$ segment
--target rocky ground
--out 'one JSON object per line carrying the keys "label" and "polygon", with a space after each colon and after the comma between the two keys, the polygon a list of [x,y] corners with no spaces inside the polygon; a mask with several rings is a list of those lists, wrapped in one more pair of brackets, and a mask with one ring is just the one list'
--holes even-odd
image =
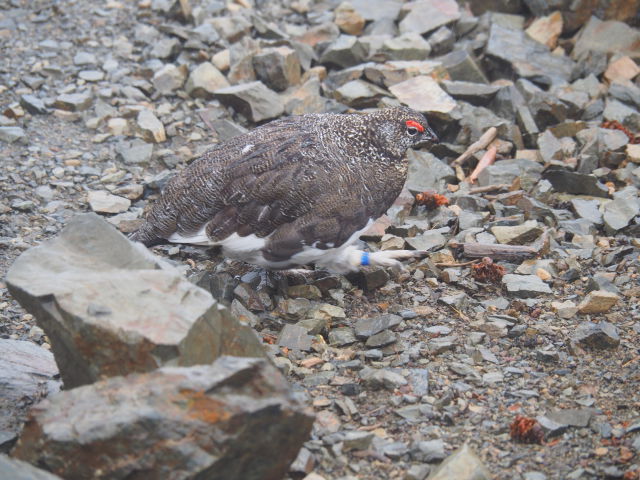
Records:
{"label": "rocky ground", "polygon": [[[465,443],[479,456],[489,473],[464,448],[455,459],[482,478],[539,480],[543,479],[640,478],[640,313],[639,308],[640,188],[640,37],[637,1],[491,1],[492,12],[481,11],[486,2],[472,1],[469,9],[450,0],[388,1],[188,1],[156,0],[95,2],[0,0],[0,212],[1,278],[21,252],[55,236],[77,212],[97,211],[125,234],[135,229],[145,207],[156,197],[169,175],[213,144],[281,115],[359,110],[404,103],[426,113],[444,142],[431,151],[411,152],[408,187],[386,218],[364,237],[371,249],[415,248],[433,253],[399,273],[371,270],[346,278],[318,272],[306,278],[264,276],[247,265],[222,262],[214,253],[186,246],[161,246],[152,250],[178,265],[189,279],[230,303],[232,312],[253,326],[295,389],[317,413],[313,433],[291,469],[290,478],[427,478],[448,478],[437,465]],[[0,337],[12,340],[28,340],[48,348],[49,339],[0,282]],[[532,433],[521,443],[510,431],[517,416],[536,418],[544,438]],[[16,424],[0,435],[3,452],[15,442]],[[462,155],[477,140],[481,142],[471,155]],[[479,259],[491,256],[498,268]]]}

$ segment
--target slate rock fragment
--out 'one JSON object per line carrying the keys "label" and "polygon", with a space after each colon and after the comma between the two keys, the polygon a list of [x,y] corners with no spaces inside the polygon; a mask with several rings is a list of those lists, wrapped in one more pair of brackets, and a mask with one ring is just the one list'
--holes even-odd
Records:
{"label": "slate rock fragment", "polygon": [[0,339],[0,396],[0,436],[3,450],[5,444],[12,444],[22,427],[22,423],[26,420],[28,409],[43,398],[59,391],[61,382],[57,379],[59,371],[53,356],[50,351],[29,341],[6,339]]}

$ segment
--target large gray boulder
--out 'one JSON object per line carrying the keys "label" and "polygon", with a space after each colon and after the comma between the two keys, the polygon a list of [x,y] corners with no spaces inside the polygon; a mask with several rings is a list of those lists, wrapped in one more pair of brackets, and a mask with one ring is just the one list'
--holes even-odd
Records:
{"label": "large gray boulder", "polygon": [[96,214],[84,214],[73,218],[58,237],[23,253],[15,262],[9,271],[6,279],[9,290],[25,309],[34,315],[39,325],[48,336],[66,388],[92,383],[102,378],[137,372],[146,372],[165,365],[183,365],[208,364],[223,354],[252,357],[264,356],[264,351],[253,330],[233,317],[205,291],[187,281],[178,271],[150,253],[140,244],[132,243]]}
{"label": "large gray boulder", "polygon": [[149,373],[110,378],[90,385],[63,392],[44,401],[35,407],[12,455],[69,479],[167,479],[232,479],[255,480],[281,479],[310,433],[314,417],[304,411],[291,395],[288,384],[280,372],[267,359],[226,357],[218,358],[213,364],[188,367],[165,367]]}

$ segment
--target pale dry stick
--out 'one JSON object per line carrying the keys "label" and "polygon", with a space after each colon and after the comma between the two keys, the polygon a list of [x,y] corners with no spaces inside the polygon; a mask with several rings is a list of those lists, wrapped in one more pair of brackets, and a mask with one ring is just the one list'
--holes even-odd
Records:
{"label": "pale dry stick", "polygon": [[383,426],[383,423],[375,423],[375,424],[367,426],[359,427],[358,430],[361,431],[370,431],[375,430]]}
{"label": "pale dry stick", "polygon": [[475,187],[470,189],[469,192],[471,194],[476,194],[489,192],[497,190],[501,190],[508,189],[512,186],[508,184],[495,184],[493,185],[489,185],[481,187]]}
{"label": "pale dry stick", "polygon": [[494,163],[496,159],[497,149],[495,146],[489,148],[478,163],[476,167],[466,181],[473,184],[477,179],[480,173],[486,168]]}
{"label": "pale dry stick", "polygon": [[452,162],[451,166],[454,167],[463,165],[472,155],[479,151],[484,149],[494,140],[497,135],[497,130],[495,127],[491,127],[475,142],[468,147],[467,150]]}
{"label": "pale dry stick", "polygon": [[213,133],[217,133],[216,129],[213,126],[207,117],[204,111],[203,111],[199,113],[199,116],[201,119],[211,131]]}
{"label": "pale dry stick", "polygon": [[471,258],[476,258],[489,257],[493,259],[518,260],[535,256],[540,253],[539,249],[528,246],[493,244],[469,243],[451,243],[448,245],[454,248],[462,247],[464,256]]}
{"label": "pale dry stick", "polygon": [[480,262],[480,260],[473,260],[471,261],[459,263],[446,263],[448,262],[435,263],[436,267],[440,268],[459,267],[463,267],[475,264]]}

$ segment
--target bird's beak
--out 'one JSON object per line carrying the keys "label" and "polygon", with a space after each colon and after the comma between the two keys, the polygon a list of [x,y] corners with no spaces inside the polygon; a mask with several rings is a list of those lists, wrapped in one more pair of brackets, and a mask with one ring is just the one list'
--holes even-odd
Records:
{"label": "bird's beak", "polygon": [[439,143],[439,139],[435,132],[429,127],[427,127],[423,133],[424,142],[425,141],[434,144],[435,144]]}
{"label": "bird's beak", "polygon": [[414,148],[418,148],[431,146],[435,144],[439,143],[439,139],[435,132],[429,127],[426,127],[425,131],[422,133],[421,137],[422,137],[418,143],[414,145]]}

